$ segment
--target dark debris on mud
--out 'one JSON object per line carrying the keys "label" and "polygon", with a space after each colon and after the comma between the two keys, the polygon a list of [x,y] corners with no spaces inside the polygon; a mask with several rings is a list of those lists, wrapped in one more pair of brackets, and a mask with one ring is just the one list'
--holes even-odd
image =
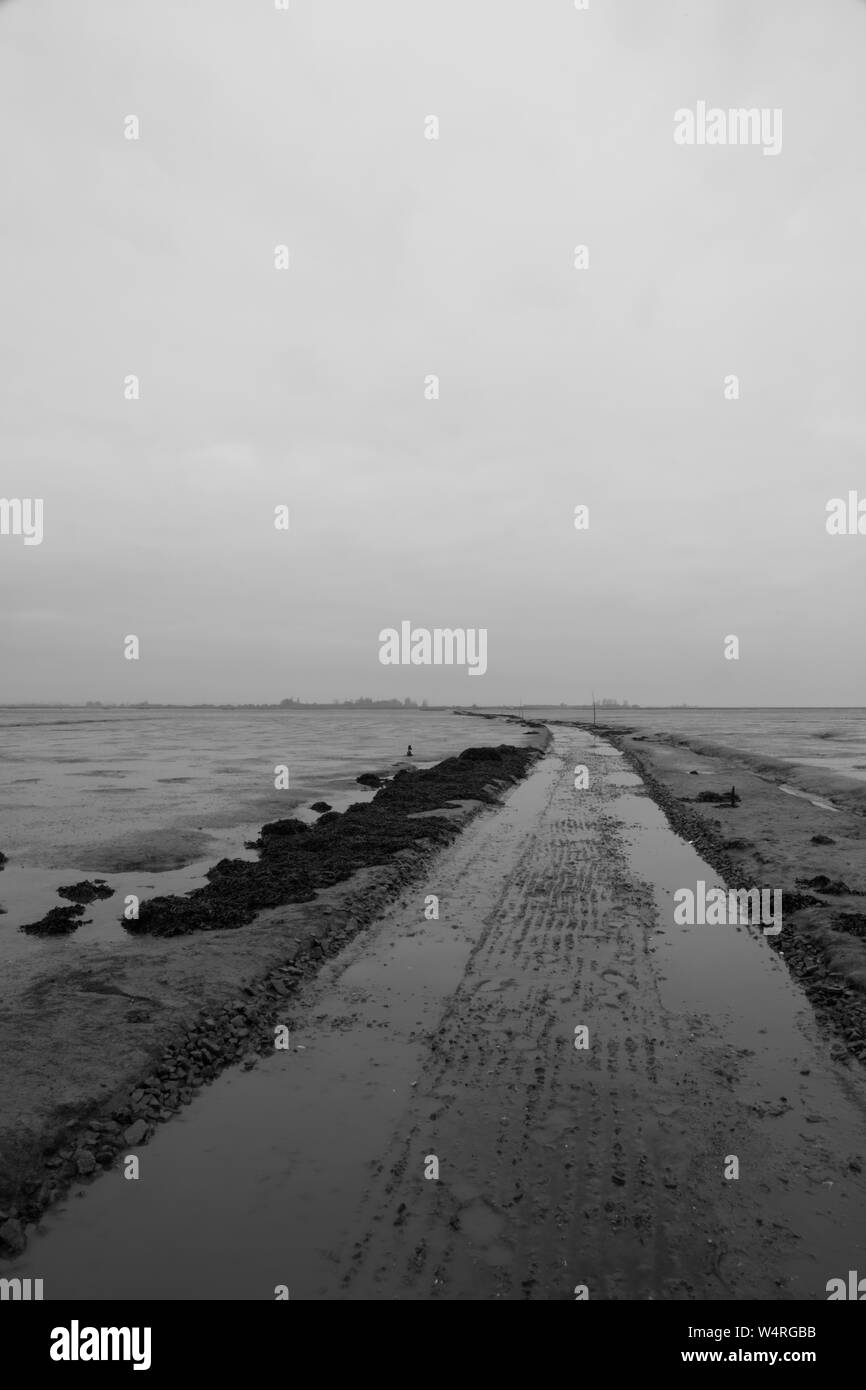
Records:
{"label": "dark debris on mud", "polygon": [[97,879],[93,881],[83,880],[78,883],[59,887],[57,891],[58,895],[74,903],[87,904],[99,899],[106,899],[114,895],[115,890],[108,886],[105,880]]}
{"label": "dark debris on mud", "polygon": [[67,935],[75,931],[81,925],[84,912],[84,905],[78,904],[73,906],[61,907],[56,907],[48,911],[43,918],[35,922],[22,925],[19,929],[27,934],[42,936],[48,936]]}
{"label": "dark debris on mud", "polygon": [[[457,837],[461,826],[443,817],[408,820],[415,811],[440,809],[448,800],[475,800],[494,805],[509,786],[522,780],[542,753],[542,748],[500,747],[468,750],[429,769],[400,772],[371,802],[354,805],[341,815],[330,811],[313,826],[289,819],[262,827],[259,862],[222,860],[208,873],[209,885],[186,897],[151,899],[134,929],[170,936],[191,931],[244,924],[264,906],[312,899],[316,889],[348,878],[356,869],[388,863],[401,849],[425,850]],[[233,1002],[208,1006],[172,1035],[150,1072],[96,1113],[78,1114],[45,1140],[41,1159],[19,1183],[0,1173],[0,1256],[15,1257],[25,1248],[29,1228],[76,1183],[91,1181],[135,1147],[147,1143],[157,1125],[176,1114],[227,1067],[239,1064],[251,1069],[260,1057],[274,1054],[276,1024],[291,1028],[291,997],[303,979],[316,973],[325,957],[336,954],[364,922],[364,911],[353,908],[352,917],[324,937],[288,943],[282,963],[242,988]],[[53,914],[81,914],[83,906],[53,909]]]}
{"label": "dark debris on mud", "polygon": [[368,802],[355,803],[342,813],[327,811],[314,825],[289,818],[264,825],[255,846],[259,851],[258,861],[222,859],[207,872],[208,884],[185,895],[155,897],[140,904],[137,920],[123,920],[123,925],[131,934],[149,934],[163,937],[244,926],[265,908],[313,900],[318,890],[344,880],[360,869],[390,861],[400,851],[413,848],[422,840],[440,845],[452,840],[460,830],[445,816],[411,820],[412,813],[439,809],[452,799],[475,799],[489,803],[497,801],[496,785],[503,788],[520,780],[538,755],[537,749],[503,745],[485,748],[471,748],[426,770],[401,770]]}

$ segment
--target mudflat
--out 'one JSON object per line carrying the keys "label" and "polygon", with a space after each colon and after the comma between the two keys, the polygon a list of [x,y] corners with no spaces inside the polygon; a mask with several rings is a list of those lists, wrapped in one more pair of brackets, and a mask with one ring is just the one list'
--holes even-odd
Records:
{"label": "mudflat", "polygon": [[428,769],[399,773],[373,797],[314,826],[286,820],[265,828],[260,862],[223,861],[212,870],[208,887],[185,896],[145,901],[130,939],[77,949],[73,968],[55,953],[50,963],[34,956],[10,962],[0,985],[0,1045],[5,1063],[0,1074],[0,1254],[16,1254],[34,1221],[67,1190],[70,1182],[111,1167],[120,1151],[148,1136],[226,1066],[274,1045],[272,1022],[281,1002],[302,978],[380,912],[400,886],[419,871],[435,849],[457,836],[462,826],[529,770],[549,735],[531,732],[526,747],[471,748]]}
{"label": "mudflat", "polygon": [[[642,781],[610,743],[576,729],[557,729],[554,743],[527,776],[428,860],[421,873],[318,971],[298,981],[288,1002],[292,1049],[263,1051],[249,1071],[233,1066],[198,1094],[175,1122],[156,1126],[142,1161],[147,1181],[126,1183],[115,1170],[83,1188],[81,1198],[49,1214],[11,1274],[45,1278],[46,1297],[273,1299],[277,1282],[295,1299],[826,1299],[830,1287],[866,1258],[866,1114],[859,1061],[835,1058],[804,994],[769,937],[749,926],[678,925],[671,910],[676,889],[718,872],[671,828]],[[424,913],[429,893],[438,897],[438,917]],[[574,784],[578,764],[589,771],[586,786]]]}
{"label": "mudflat", "polygon": [[[677,831],[689,839],[731,888],[758,888],[782,891],[783,928],[771,944],[783,957],[835,1039],[836,1052],[866,1059],[866,783],[835,772],[770,758],[699,739],[637,728],[626,732],[609,728],[603,735],[620,749]],[[730,805],[729,791],[736,788],[736,805]]]}

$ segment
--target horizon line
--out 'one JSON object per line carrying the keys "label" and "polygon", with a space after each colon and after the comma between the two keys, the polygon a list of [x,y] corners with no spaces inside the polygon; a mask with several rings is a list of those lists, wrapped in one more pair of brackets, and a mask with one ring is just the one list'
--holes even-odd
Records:
{"label": "horizon line", "polygon": [[[0,702],[0,709],[42,708],[47,709],[228,709],[355,708],[363,708],[378,705],[395,710],[435,711],[448,710],[480,710],[558,709],[593,710],[593,703],[534,702],[477,704],[467,705],[454,701],[435,704],[413,702],[407,705],[393,697],[357,697],[353,699],[329,701],[298,701],[294,706],[265,701],[141,701],[137,702],[24,700]],[[866,705],[780,704],[707,705],[680,702],[664,704],[595,705],[599,711],[626,713],[636,711],[693,709],[698,710],[773,710],[788,709],[843,710],[847,709],[866,710]]]}

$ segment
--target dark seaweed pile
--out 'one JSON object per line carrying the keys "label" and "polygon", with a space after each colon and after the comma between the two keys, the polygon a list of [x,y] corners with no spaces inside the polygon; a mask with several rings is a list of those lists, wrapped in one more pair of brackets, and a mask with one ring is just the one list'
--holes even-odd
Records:
{"label": "dark seaweed pile", "polygon": [[313,899],[317,890],[346,879],[359,869],[389,862],[400,851],[416,847],[421,840],[442,845],[456,836],[460,828],[444,816],[410,820],[412,813],[435,810],[456,799],[474,799],[493,804],[498,798],[494,783],[505,787],[522,779],[539,754],[536,749],[500,745],[494,748],[471,748],[426,770],[402,769],[369,802],[352,804],[343,814],[329,812],[312,826],[290,818],[262,826],[258,862],[224,858],[207,872],[208,884],[185,895],[155,897],[140,904],[138,920],[122,920],[129,933],[173,936],[198,931],[242,927],[263,909]]}
{"label": "dark seaweed pile", "polygon": [[59,887],[57,891],[58,895],[74,903],[87,904],[99,899],[103,899],[113,896],[115,890],[109,887],[103,879],[98,879],[93,881],[83,880],[76,884]]}
{"label": "dark seaweed pile", "polygon": [[83,923],[79,919],[83,918],[84,906],[79,904],[74,906],[58,907],[49,910],[42,919],[33,923],[24,924],[20,927],[21,931],[31,935],[47,936],[66,935],[75,931]]}

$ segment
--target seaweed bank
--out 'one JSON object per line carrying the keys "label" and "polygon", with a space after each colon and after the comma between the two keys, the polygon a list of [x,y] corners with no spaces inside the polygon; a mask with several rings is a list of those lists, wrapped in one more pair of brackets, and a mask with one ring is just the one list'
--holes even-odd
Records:
{"label": "seaweed bank", "polygon": [[525,745],[471,748],[428,769],[401,770],[368,802],[353,804],[343,814],[328,812],[313,825],[291,819],[262,826],[258,861],[223,860],[212,868],[205,886],[187,895],[143,901],[138,921],[125,923],[133,940],[108,950],[82,946],[74,967],[39,973],[31,960],[15,963],[0,1001],[0,1039],[5,1061],[0,1088],[0,1256],[19,1255],[40,1216],[77,1181],[93,1178],[153,1133],[228,1065],[250,1065],[274,1047],[274,1024],[288,1024],[291,996],[297,985],[381,912],[400,890],[421,877],[435,853],[484,808],[493,806],[530,770],[551,739],[545,727],[515,720],[525,731]]}

